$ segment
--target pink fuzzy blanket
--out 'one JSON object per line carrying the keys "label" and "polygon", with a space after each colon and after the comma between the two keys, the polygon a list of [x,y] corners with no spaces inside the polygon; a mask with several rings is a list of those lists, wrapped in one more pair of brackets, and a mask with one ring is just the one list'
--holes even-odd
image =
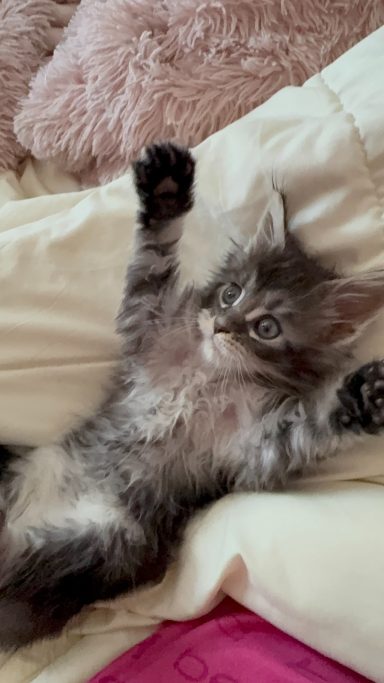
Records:
{"label": "pink fuzzy blanket", "polygon": [[[384,22],[384,0],[155,0],[83,0],[52,58],[38,73],[15,121],[18,142],[38,158],[54,160],[66,169],[77,173],[86,184],[104,182],[123,172],[143,145],[155,139],[168,138],[194,145],[215,131],[240,117],[267,99],[284,85],[300,84]],[[36,66],[35,47],[32,56],[16,47],[0,48],[0,70],[7,74],[7,57],[13,69],[11,78],[15,90],[9,93],[6,108],[9,116]],[[57,4],[51,0],[2,0],[0,7],[0,29],[5,6],[42,7],[47,11]],[[0,155],[10,163],[10,154],[21,155],[14,138],[4,153],[4,138],[0,136]],[[14,32],[16,43],[23,24],[29,21],[26,11],[8,32]],[[29,32],[30,45],[43,32],[43,46],[38,53],[44,52],[47,24],[41,23],[40,32]]]}
{"label": "pink fuzzy blanket", "polygon": [[13,129],[13,120],[22,97],[27,95],[30,80],[39,67],[51,53],[61,38],[63,28],[68,22],[77,4],[75,0],[71,2],[48,0],[0,0],[0,170],[13,169],[25,155],[25,150],[17,141]]}

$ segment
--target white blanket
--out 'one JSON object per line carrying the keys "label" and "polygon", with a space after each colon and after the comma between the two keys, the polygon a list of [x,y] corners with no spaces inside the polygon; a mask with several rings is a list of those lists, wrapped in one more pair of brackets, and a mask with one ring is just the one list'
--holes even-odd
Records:
{"label": "white blanket", "polygon": [[[14,655],[0,655],[0,683],[80,683],[125,649],[146,636],[164,618],[186,619],[209,609],[225,592],[298,638],[377,681],[384,682],[384,439],[368,438],[358,448],[324,465],[316,478],[298,483],[296,489],[284,494],[245,495],[224,499],[192,523],[180,558],[160,587],[86,610],[60,638]],[[0,442],[45,443],[69,426],[79,414],[87,414],[100,399],[102,388],[117,354],[118,344],[113,332],[113,318],[119,302],[131,242],[136,206],[130,175],[98,189],[79,192],[74,180],[49,168],[29,161],[20,180],[11,174],[0,177],[0,339]],[[318,252],[322,259],[349,272],[384,266],[384,32],[382,28],[300,88],[286,88],[249,115],[198,146],[198,204],[189,218],[182,257],[187,275],[203,281],[208,269],[226,248],[227,238],[240,230],[251,234],[268,199],[271,169],[285,182],[292,228],[311,252]],[[367,334],[359,353],[362,359],[384,355],[384,315]]]}

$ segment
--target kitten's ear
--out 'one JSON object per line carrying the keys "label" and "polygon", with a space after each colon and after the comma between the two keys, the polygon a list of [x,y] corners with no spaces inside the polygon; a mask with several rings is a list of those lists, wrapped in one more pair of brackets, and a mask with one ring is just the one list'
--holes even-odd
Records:
{"label": "kitten's ear", "polygon": [[284,250],[287,227],[286,222],[285,199],[283,195],[278,191],[274,189],[270,203],[266,212],[259,226],[255,235],[252,239],[249,248],[258,252],[264,250]]}
{"label": "kitten's ear", "polygon": [[335,279],[325,283],[321,286],[322,302],[324,317],[327,321],[324,328],[325,336],[323,341],[336,344],[350,343],[357,339],[367,326],[378,314],[380,309],[384,307],[384,270],[382,271],[372,271],[355,277]]}

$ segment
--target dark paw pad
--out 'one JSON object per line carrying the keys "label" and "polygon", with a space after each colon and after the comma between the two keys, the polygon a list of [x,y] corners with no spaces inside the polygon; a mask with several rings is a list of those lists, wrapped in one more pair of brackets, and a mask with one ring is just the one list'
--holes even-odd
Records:
{"label": "dark paw pad", "polygon": [[134,177],[142,208],[142,216],[148,227],[157,222],[176,218],[189,210],[193,203],[193,188],[195,163],[190,151],[170,143],[151,145],[145,149],[142,157],[133,164]]}
{"label": "dark paw pad", "polygon": [[358,426],[368,433],[376,433],[380,431],[384,428],[384,360],[367,363],[346,379],[343,386],[338,393],[339,398],[342,406],[339,415],[340,422],[346,427],[351,427]]}

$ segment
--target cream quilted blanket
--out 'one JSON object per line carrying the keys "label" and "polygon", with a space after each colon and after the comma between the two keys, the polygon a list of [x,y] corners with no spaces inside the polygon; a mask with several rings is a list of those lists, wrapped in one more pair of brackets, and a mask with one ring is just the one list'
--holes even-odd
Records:
{"label": "cream quilted blanket", "polygon": [[[384,439],[368,439],[359,447],[327,464],[315,479],[301,482],[296,489],[284,494],[243,495],[221,501],[191,524],[181,558],[160,587],[87,610],[59,639],[11,656],[0,655],[0,683],[81,683],[119,653],[145,637],[164,618],[185,619],[209,609],[225,592],[297,637],[378,682],[384,682]],[[49,167],[28,161],[21,178],[9,173],[0,177],[0,440],[41,444],[64,430],[78,414],[87,414],[97,402],[118,350],[112,322],[118,305],[131,242],[136,203],[129,174],[104,187],[80,192],[74,180]],[[250,233],[267,200],[267,178],[272,169],[285,181],[292,227],[310,250],[350,272],[384,265],[384,27],[300,88],[286,88],[248,116],[208,139],[195,150],[199,162],[197,205],[189,220],[183,251],[185,274],[201,281],[226,246],[226,238],[239,230]],[[368,333],[359,353],[363,359],[384,355],[384,315]]]}

